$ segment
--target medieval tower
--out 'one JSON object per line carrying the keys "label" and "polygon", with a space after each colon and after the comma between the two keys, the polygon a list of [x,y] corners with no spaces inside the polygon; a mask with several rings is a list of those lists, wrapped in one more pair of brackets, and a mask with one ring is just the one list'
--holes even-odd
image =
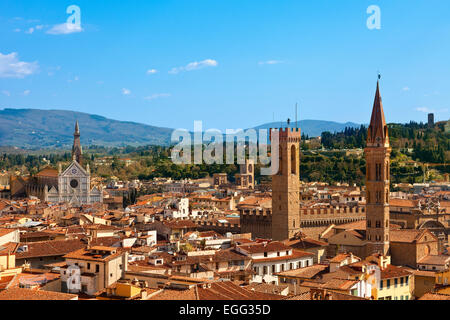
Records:
{"label": "medieval tower", "polygon": [[[300,231],[300,199],[299,195],[300,189],[300,172],[299,174],[301,131],[299,128],[281,128],[279,131],[279,169],[278,173],[272,176],[272,240],[279,241],[289,239],[293,237],[296,233]],[[274,129],[270,130],[272,136]]]}
{"label": "medieval tower", "polygon": [[82,164],[82,149],[80,141],[80,134],[78,121],[76,121],[75,128],[74,136],[74,140],[72,150],[72,156],[73,160],[77,161],[81,166]]}
{"label": "medieval tower", "polygon": [[390,163],[390,156],[391,150],[389,141],[388,130],[385,119],[378,81],[370,124],[368,129],[367,146],[365,149],[366,167],[366,226],[367,256],[375,253],[388,254],[390,237],[389,232],[389,197]]}

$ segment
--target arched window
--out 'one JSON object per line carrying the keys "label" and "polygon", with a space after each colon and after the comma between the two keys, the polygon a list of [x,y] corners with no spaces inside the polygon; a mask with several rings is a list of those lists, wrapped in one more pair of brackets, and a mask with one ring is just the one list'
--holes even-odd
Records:
{"label": "arched window", "polygon": [[291,172],[292,174],[296,174],[297,172],[297,156],[296,154],[297,150],[295,145],[292,145],[291,148]]}

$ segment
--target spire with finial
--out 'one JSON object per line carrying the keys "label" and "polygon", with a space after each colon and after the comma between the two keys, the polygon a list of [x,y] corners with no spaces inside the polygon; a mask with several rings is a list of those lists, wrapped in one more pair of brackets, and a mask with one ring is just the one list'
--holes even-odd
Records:
{"label": "spire with finial", "polygon": [[367,144],[369,146],[389,146],[389,140],[388,131],[385,119],[380,91],[380,87],[379,83],[381,78],[381,74],[378,74],[378,78],[376,91],[372,113],[370,124],[368,129]]}
{"label": "spire with finial", "polygon": [[82,158],[82,149],[80,141],[80,133],[78,121],[77,120],[75,126],[74,139],[72,151],[72,156],[73,160],[78,162],[81,166]]}

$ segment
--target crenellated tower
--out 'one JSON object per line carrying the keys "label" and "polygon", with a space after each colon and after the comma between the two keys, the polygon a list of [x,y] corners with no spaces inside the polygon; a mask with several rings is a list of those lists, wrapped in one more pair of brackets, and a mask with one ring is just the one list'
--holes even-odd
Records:
{"label": "crenellated tower", "polygon": [[299,128],[283,128],[281,129],[270,129],[271,137],[274,131],[279,132],[279,169],[278,173],[272,176],[272,239],[276,241],[284,240],[292,238],[296,233],[300,231],[300,217],[299,213],[300,205],[300,199],[299,195],[300,189],[300,153],[301,131]]}
{"label": "crenellated tower", "polygon": [[391,150],[389,140],[388,130],[385,119],[378,81],[370,124],[368,129],[367,144],[365,149],[366,167],[366,226],[367,256],[375,253],[388,254],[390,237],[389,232],[389,213],[390,157]]}

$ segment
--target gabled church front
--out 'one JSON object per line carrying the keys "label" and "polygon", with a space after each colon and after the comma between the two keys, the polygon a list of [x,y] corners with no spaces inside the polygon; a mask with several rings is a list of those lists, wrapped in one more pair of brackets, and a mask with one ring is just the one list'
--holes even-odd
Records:
{"label": "gabled church front", "polygon": [[89,163],[84,169],[82,165],[82,150],[80,142],[80,134],[78,120],[75,125],[74,140],[72,151],[72,162],[63,172],[61,164],[59,164],[57,173],[55,169],[43,169],[46,173],[46,180],[40,179],[40,174],[37,175],[37,180],[33,181],[33,185],[29,185],[27,194],[38,197],[43,201],[55,203],[67,203],[73,206],[87,205],[96,203],[103,202],[102,190],[96,187],[91,188],[90,170]]}

